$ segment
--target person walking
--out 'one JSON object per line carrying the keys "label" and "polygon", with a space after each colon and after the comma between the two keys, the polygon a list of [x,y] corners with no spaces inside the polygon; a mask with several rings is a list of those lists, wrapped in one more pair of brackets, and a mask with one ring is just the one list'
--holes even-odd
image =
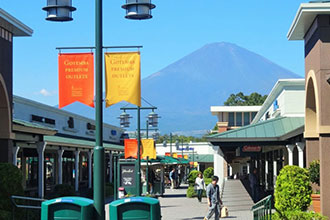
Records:
{"label": "person walking", "polygon": [[217,176],[213,176],[212,178],[212,182],[207,186],[206,191],[208,206],[208,212],[206,216],[205,215],[204,220],[209,220],[213,215],[214,213],[215,217],[215,220],[218,220],[220,216],[220,206],[222,206],[222,202],[220,198],[219,186],[217,184],[219,179]]}
{"label": "person walking", "polygon": [[176,174],[175,173],[175,168],[173,167],[171,172],[169,174],[169,178],[171,182],[171,189],[174,189],[175,187],[175,183],[176,179],[175,178]]}
{"label": "person walking", "polygon": [[199,172],[197,177],[195,181],[196,191],[197,189],[197,197],[199,202],[202,202],[202,198],[203,190],[205,190],[205,184],[202,173],[200,172]]}
{"label": "person walking", "polygon": [[254,168],[252,173],[249,174],[249,179],[252,197],[254,203],[256,203],[257,202],[259,198],[258,191],[258,183],[257,174],[257,170],[258,169]]}

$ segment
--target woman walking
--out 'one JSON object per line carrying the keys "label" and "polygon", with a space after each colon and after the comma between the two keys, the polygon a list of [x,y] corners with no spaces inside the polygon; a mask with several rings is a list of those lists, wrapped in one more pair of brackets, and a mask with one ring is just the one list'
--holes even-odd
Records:
{"label": "woman walking", "polygon": [[197,197],[199,202],[203,201],[202,200],[203,189],[204,191],[205,189],[205,184],[202,173],[200,172],[199,172],[197,177],[195,181],[195,185],[197,190]]}

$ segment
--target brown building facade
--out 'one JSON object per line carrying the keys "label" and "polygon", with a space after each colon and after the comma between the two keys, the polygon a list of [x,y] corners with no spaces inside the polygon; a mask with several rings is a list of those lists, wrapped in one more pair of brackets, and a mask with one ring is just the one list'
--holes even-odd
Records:
{"label": "brown building facade", "polygon": [[306,139],[307,165],[314,160],[320,160],[320,181],[321,203],[321,213],[330,217],[330,188],[328,187],[330,183],[330,174],[328,170],[330,166],[330,3],[309,3],[301,5],[290,29],[288,36],[288,40],[304,40],[305,44],[305,62],[306,96],[305,127],[304,138]]}

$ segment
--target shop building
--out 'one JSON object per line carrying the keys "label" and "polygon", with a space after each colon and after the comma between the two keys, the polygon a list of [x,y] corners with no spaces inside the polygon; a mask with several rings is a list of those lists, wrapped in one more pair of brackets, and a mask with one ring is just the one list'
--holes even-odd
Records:
{"label": "shop building", "polygon": [[[20,168],[23,174],[23,183],[25,190],[29,192],[33,195],[37,192],[39,197],[43,197],[47,192],[51,192],[54,186],[58,184],[68,184],[73,186],[76,191],[92,187],[92,170],[93,158],[92,158],[95,136],[95,124],[94,120],[53,107],[20,97],[14,95],[13,102],[14,127],[17,132],[13,146],[12,159],[12,163]],[[104,145],[106,154],[106,168],[107,182],[112,182],[113,169],[112,166],[112,153],[123,151],[122,138],[124,131],[120,128],[104,123],[103,128]]]}
{"label": "shop building", "polygon": [[250,125],[245,126],[232,130],[208,136],[208,140],[215,146],[218,146],[225,160],[228,164],[227,174],[221,174],[230,177],[245,178],[253,168],[257,168],[261,187],[267,194],[273,191],[277,175],[282,167],[288,164],[293,165],[306,166],[305,141],[303,137],[305,106],[304,102],[305,92],[305,79],[282,79],[277,82],[258,112],[255,116]]}

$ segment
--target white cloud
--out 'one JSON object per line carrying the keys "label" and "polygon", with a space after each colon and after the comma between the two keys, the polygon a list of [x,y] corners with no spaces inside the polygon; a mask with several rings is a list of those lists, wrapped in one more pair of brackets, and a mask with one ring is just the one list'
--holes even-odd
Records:
{"label": "white cloud", "polygon": [[38,92],[35,94],[41,95],[47,97],[48,96],[52,96],[56,94],[56,91],[49,91],[44,88],[42,89]]}

